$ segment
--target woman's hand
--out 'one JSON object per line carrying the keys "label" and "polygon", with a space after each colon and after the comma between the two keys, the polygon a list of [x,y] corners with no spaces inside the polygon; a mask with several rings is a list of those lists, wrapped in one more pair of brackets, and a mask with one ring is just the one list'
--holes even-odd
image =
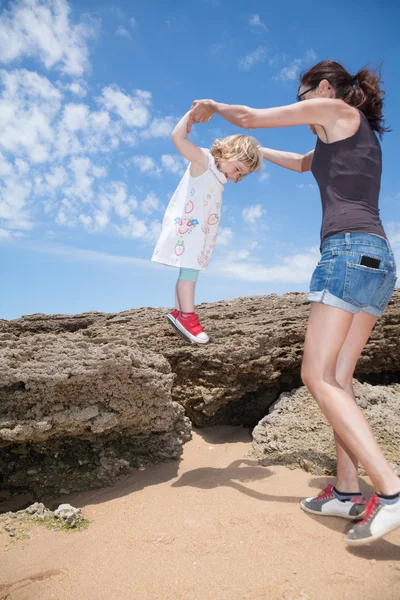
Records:
{"label": "woman's hand", "polygon": [[189,117],[187,127],[188,134],[191,130],[193,123],[205,123],[209,121],[212,117],[215,111],[215,102],[209,98],[204,100],[197,100],[193,102],[189,113]]}

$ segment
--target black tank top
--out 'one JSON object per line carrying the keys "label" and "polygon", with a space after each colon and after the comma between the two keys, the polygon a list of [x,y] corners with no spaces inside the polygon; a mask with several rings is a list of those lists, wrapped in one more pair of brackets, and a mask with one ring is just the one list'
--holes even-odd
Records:
{"label": "black tank top", "polygon": [[359,232],[374,234],[386,238],[379,214],[378,202],[380,189],[382,166],[382,156],[381,147],[376,135],[372,130],[365,116],[360,111],[360,125],[358,131],[351,137],[328,144],[323,142],[318,138],[312,162],[311,170],[319,186],[322,204],[322,217],[321,240],[336,233]]}

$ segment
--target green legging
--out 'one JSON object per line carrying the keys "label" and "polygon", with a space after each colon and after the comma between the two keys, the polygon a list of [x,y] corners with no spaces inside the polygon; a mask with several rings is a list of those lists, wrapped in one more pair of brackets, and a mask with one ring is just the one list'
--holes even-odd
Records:
{"label": "green legging", "polygon": [[179,276],[178,279],[181,280],[196,282],[199,274],[199,270],[190,268],[180,268]]}

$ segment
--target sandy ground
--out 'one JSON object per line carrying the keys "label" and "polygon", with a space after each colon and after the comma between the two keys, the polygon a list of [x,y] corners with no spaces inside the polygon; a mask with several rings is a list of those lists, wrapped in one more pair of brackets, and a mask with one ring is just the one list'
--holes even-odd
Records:
{"label": "sandy ground", "polygon": [[112,488],[72,495],[58,499],[82,507],[84,515],[91,520],[90,529],[80,532],[51,532],[42,527],[34,527],[31,539],[12,541],[4,531],[0,536],[0,600],[173,600],[322,600],[400,600],[400,530],[373,545],[351,550],[346,548],[344,536],[350,524],[338,518],[316,518],[301,511],[298,506],[299,500],[320,490],[328,480],[280,467],[264,468],[244,457],[251,443],[247,430],[228,427],[218,427],[195,432],[192,441],[185,445],[183,459],[137,471]]}

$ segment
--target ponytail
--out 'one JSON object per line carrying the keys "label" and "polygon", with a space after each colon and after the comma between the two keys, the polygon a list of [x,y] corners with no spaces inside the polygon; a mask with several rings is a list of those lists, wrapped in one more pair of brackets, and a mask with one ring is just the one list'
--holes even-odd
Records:
{"label": "ponytail", "polygon": [[376,73],[369,69],[365,68],[359,71],[352,77],[344,67],[335,61],[322,61],[301,76],[301,85],[317,86],[324,78],[335,88],[336,98],[341,99],[348,104],[360,110],[366,117],[370,125],[371,129],[375,131],[382,137],[383,133],[391,131],[390,128],[385,127],[383,115],[383,98],[385,93],[380,86],[382,82],[380,72]]}

